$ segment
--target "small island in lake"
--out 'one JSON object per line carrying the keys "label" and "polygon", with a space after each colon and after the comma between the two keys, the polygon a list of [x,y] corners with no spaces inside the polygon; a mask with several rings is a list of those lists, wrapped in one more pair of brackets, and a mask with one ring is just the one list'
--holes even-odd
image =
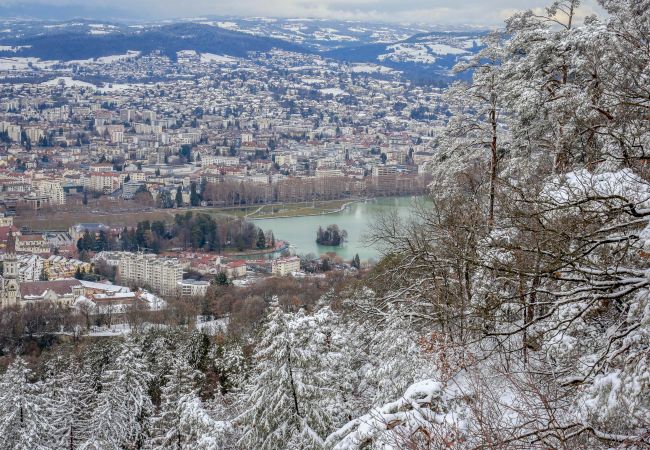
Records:
{"label": "small island in lake", "polygon": [[325,230],[319,226],[316,240],[317,244],[325,246],[339,246],[347,241],[347,233],[345,230],[341,230],[336,223],[328,226]]}

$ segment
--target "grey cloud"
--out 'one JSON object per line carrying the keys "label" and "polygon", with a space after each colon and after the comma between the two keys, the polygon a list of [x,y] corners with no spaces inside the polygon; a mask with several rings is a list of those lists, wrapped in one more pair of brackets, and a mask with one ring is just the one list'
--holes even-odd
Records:
{"label": "grey cloud", "polygon": [[[112,8],[132,13],[140,18],[149,18],[154,19],[209,15],[263,16],[284,17],[310,17],[335,19],[410,22],[445,24],[470,24],[499,25],[503,19],[516,10],[542,7],[549,3],[542,0],[351,0],[246,0],[231,1],[211,0],[141,0],[137,2],[130,0],[87,0],[83,2],[84,7]],[[73,5],[80,0],[40,0],[41,3],[49,5]],[[586,14],[596,10],[596,0],[585,0],[583,9]],[[0,0],[0,5],[24,3],[16,0]]]}

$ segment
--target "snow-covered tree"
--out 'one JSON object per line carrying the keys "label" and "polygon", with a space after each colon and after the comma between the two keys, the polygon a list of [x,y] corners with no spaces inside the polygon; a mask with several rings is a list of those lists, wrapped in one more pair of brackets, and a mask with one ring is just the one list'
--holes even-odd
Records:
{"label": "snow-covered tree", "polygon": [[56,358],[48,367],[46,378],[43,382],[46,387],[45,400],[47,404],[48,421],[55,431],[50,438],[50,442],[58,448],[77,448],[91,436],[90,421],[95,404],[97,393],[94,388],[91,376],[72,358]]}
{"label": "snow-covered tree", "polygon": [[45,392],[41,383],[31,383],[31,371],[24,360],[18,357],[9,367],[0,380],[0,433],[3,437],[0,441],[0,448],[7,449],[27,448],[32,449],[47,449],[51,443],[50,441],[55,431],[48,421],[48,412]]}
{"label": "snow-covered tree", "polygon": [[283,312],[275,299],[270,306],[267,320],[262,329],[249,379],[239,399],[240,406],[244,411],[236,421],[242,429],[241,445],[249,448],[266,449],[289,448],[322,448],[324,437],[330,429],[337,415],[334,407],[338,398],[334,375],[328,371],[328,364],[336,352],[330,347],[331,339],[319,322],[319,318],[305,314],[302,310],[295,314]]}
{"label": "snow-covered tree", "polygon": [[187,423],[188,414],[195,415],[202,406],[197,394],[197,382],[201,374],[191,368],[181,355],[174,355],[171,369],[165,377],[165,382],[161,391],[161,401],[157,413],[152,421],[152,443],[154,448],[169,449],[195,448],[196,443],[194,438],[196,434],[193,423]]}
{"label": "snow-covered tree", "polygon": [[339,450],[422,448],[465,448],[462,430],[463,416],[449,407],[450,395],[443,383],[428,378],[410,386],[394,400],[381,404],[349,422],[329,435],[326,441],[328,447]]}
{"label": "snow-covered tree", "polygon": [[[500,158],[493,225],[487,230],[480,226],[485,164],[473,162],[477,157],[456,152],[458,160],[444,161],[442,174],[432,183],[432,206],[413,221],[380,222],[379,236],[384,236],[390,256],[374,280],[379,287],[376,300],[355,305],[379,324],[393,307],[422,335],[440,333],[472,357],[462,359],[450,381],[463,386],[474,423],[482,425],[469,434],[486,440],[473,442],[475,447],[498,441],[505,446],[591,448],[625,445],[638,446],[649,445],[644,430],[650,416],[647,400],[647,350],[648,222],[650,213],[648,173],[644,161],[650,141],[647,86],[649,61],[650,24],[647,0],[602,1],[610,16],[578,21],[578,0],[557,0],[544,11],[520,12],[507,21],[507,40],[500,51],[499,78],[500,125],[508,130],[509,148]],[[456,111],[478,121],[471,108]],[[475,74],[476,90],[481,86],[480,73]],[[461,117],[450,120],[451,133]],[[462,93],[453,93],[463,107]]]}
{"label": "snow-covered tree", "polygon": [[500,67],[503,59],[502,38],[497,32],[486,37],[486,47],[472,58],[458,64],[454,69],[459,72],[473,71],[472,83],[456,82],[445,92],[445,98],[453,115],[444,131],[441,148],[443,149],[442,159],[435,169],[443,172],[446,177],[454,177],[458,174],[454,166],[461,168],[469,163],[487,161],[489,185],[487,199],[486,217],[488,226],[492,226],[494,222],[497,181],[499,170],[499,160],[507,150],[508,144],[502,124],[504,105],[503,97],[506,86]]}
{"label": "snow-covered tree", "polygon": [[219,375],[219,382],[221,387],[224,392],[229,392],[239,387],[243,386],[249,367],[249,360],[244,353],[240,342],[227,342],[220,345],[216,345],[211,348],[210,358],[213,362],[214,368]]}
{"label": "snow-covered tree", "polygon": [[380,325],[371,323],[359,327],[369,338],[365,364],[360,368],[361,382],[367,407],[378,406],[399,397],[409,385],[420,379],[426,377],[426,373],[430,366],[425,353],[421,350],[418,335],[408,318],[391,311]]}
{"label": "snow-covered tree", "polygon": [[102,374],[101,385],[101,391],[98,396],[96,408],[91,419],[91,428],[94,434],[84,443],[83,448],[93,448],[118,449],[124,446],[141,445],[145,440],[148,429],[149,418],[152,412],[152,406],[151,399],[148,394],[148,384],[150,377],[139,348],[132,338],[128,338],[122,345],[120,353],[113,364]]}

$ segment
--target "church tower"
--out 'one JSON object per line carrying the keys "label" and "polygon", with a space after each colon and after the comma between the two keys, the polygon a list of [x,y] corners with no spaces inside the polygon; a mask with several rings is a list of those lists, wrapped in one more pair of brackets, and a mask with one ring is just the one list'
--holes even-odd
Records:
{"label": "church tower", "polygon": [[12,306],[17,303],[19,293],[18,274],[18,263],[15,251],[15,237],[10,230],[3,265],[2,303],[2,307]]}

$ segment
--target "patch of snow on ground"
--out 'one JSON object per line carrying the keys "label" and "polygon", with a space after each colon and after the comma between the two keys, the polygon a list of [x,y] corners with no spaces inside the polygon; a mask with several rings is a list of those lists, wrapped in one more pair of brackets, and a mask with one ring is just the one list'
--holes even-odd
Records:
{"label": "patch of snow on ground", "polygon": [[176,53],[178,57],[192,57],[197,55],[197,52],[194,50],[179,50],[181,51],[177,51]]}
{"label": "patch of snow on ground", "polygon": [[238,59],[225,55],[220,55],[209,53],[201,53],[200,58],[201,62],[204,63],[228,64],[236,63]]}
{"label": "patch of snow on ground", "polygon": [[79,80],[75,80],[70,77],[58,77],[42,83],[40,85],[51,86],[55,86],[62,84],[67,87],[81,87],[95,90],[103,93],[127,90],[147,86],[144,84],[130,84],[108,83],[104,86],[100,87],[90,83]]}
{"label": "patch of snow on ground", "polygon": [[239,26],[234,22],[226,21],[222,21],[224,22],[216,22],[216,25],[221,28],[225,28],[224,29],[237,31],[239,30]]}
{"label": "patch of snow on ground", "polygon": [[351,72],[356,73],[390,73],[395,71],[388,67],[374,64],[356,64],[351,67]]}
{"label": "patch of snow on ground", "polygon": [[322,89],[318,90],[323,94],[326,95],[330,95],[330,94],[335,96],[342,95],[347,95],[347,92],[339,88],[324,88],[326,89]]}
{"label": "patch of snow on ground", "polygon": [[31,45],[19,46],[12,46],[0,45],[0,51],[12,52],[15,53],[22,49],[26,48],[30,48],[32,47]]}
{"label": "patch of snow on ground", "polygon": [[463,48],[467,49],[471,49],[474,47],[474,43],[477,46],[482,46],[483,44],[482,40],[478,38],[474,39],[469,39],[463,42]]}
{"label": "patch of snow on ground", "polygon": [[398,62],[411,62],[426,63],[430,64],[435,63],[436,57],[429,53],[429,49],[427,45],[421,44],[407,44],[401,43],[388,46],[387,49],[391,52],[377,56],[379,61],[384,61],[386,60]]}
{"label": "patch of snow on ground", "polygon": [[303,83],[311,85],[312,84],[320,84],[325,82],[326,81],[320,78],[312,78],[306,77],[308,78],[303,78],[302,81]]}
{"label": "patch of snow on ground", "polygon": [[138,51],[133,51],[129,50],[126,54],[118,55],[113,55],[102,57],[97,58],[95,62],[102,64],[109,64],[118,61],[127,59],[131,59],[139,56],[142,53]]}
{"label": "patch of snow on ground", "polygon": [[459,55],[467,53],[467,50],[461,49],[444,44],[428,44],[428,46],[432,52],[438,55]]}
{"label": "patch of snow on ground", "polygon": [[67,87],[81,87],[85,88],[96,89],[97,87],[93,84],[85,82],[79,80],[75,80],[70,77],[58,77],[60,78],[55,78],[39,84],[46,86],[54,86],[63,85]]}
{"label": "patch of snow on ground", "polygon": [[46,69],[54,65],[59,63],[59,61],[42,61],[38,58],[30,57],[21,57],[1,58],[0,56],[0,71],[22,70],[26,70],[30,68],[30,62],[33,67],[36,67],[42,69]]}
{"label": "patch of snow on ground", "polygon": [[106,64],[110,64],[117,61],[122,60],[132,59],[140,55],[142,53],[138,51],[129,50],[126,54],[116,55],[111,55],[102,57],[85,59],[86,60],[72,60],[67,62],[67,64],[72,65],[74,64],[79,65]]}
{"label": "patch of snow on ground", "polygon": [[337,30],[327,28],[316,31],[312,34],[314,39],[324,41],[358,41],[358,38],[351,36],[339,34],[338,35]]}

